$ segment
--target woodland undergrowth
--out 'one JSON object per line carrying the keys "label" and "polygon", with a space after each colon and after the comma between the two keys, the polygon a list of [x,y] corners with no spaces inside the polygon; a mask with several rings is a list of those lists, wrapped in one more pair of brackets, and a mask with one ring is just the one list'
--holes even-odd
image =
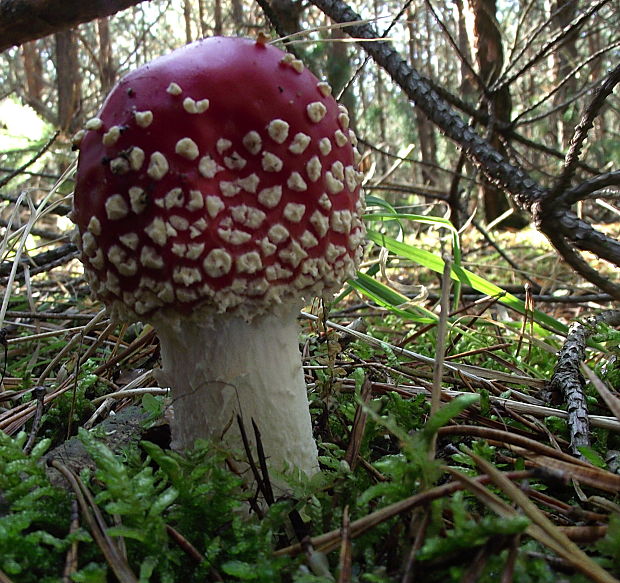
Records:
{"label": "woodland undergrowth", "polygon": [[[510,267],[481,239],[456,233],[448,222],[404,212],[368,201],[369,247],[359,274],[330,305],[315,302],[302,312],[300,341],[322,471],[308,480],[292,470],[276,478],[289,484],[288,492],[269,504],[246,473],[235,473],[230,457],[245,456],[202,441],[184,455],[170,450],[168,423],[170,402],[166,387],[157,387],[152,371],[158,366],[158,340],[148,324],[111,324],[99,305],[92,302],[77,262],[70,260],[29,277],[21,267],[5,298],[0,430],[0,582],[153,582],[254,581],[258,582],[563,581],[616,581],[620,574],[620,475],[620,408],[618,404],[620,338],[609,300],[579,282],[553,258],[552,249],[530,241],[525,231],[511,242],[527,259],[521,272]],[[584,394],[587,442],[575,445],[571,404],[555,376],[564,350],[580,333],[585,368],[575,371]],[[6,262],[15,261],[18,244],[6,245]],[[524,278],[538,284],[523,287]]]}

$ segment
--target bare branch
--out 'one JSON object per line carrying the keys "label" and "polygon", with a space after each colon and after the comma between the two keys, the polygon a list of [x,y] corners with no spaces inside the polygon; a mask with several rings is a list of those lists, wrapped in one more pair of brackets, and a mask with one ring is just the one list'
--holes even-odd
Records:
{"label": "bare branch", "polygon": [[451,139],[463,149],[471,161],[476,163],[489,181],[510,193],[521,208],[531,213],[534,203],[544,196],[545,190],[522,169],[512,164],[469,126],[438,94],[416,69],[408,65],[388,41],[378,40],[378,36],[370,25],[358,23],[362,19],[348,5],[340,0],[312,0],[315,5],[334,20],[341,23],[352,23],[346,29],[351,35],[361,40],[357,41],[394,80],[425,114],[434,123]]}
{"label": "bare branch", "polygon": [[[543,96],[535,103],[525,109],[517,116],[512,121],[513,125],[520,126],[532,123],[553,112],[557,111],[558,108],[563,108],[574,101],[585,91],[589,91],[594,84],[585,85],[578,93],[569,100],[562,103],[554,107],[549,111],[543,113],[526,119],[523,119],[530,113],[539,107],[548,100],[556,93],[567,83],[583,68],[606,53],[616,48],[620,47],[620,41],[617,41],[601,49],[577,65],[563,78],[561,82]],[[523,121],[519,122],[522,118]]]}
{"label": "bare branch", "polygon": [[552,191],[549,194],[546,203],[552,202],[559,197],[568,186],[575,172],[580,153],[588,132],[593,126],[594,119],[596,118],[605,102],[617,84],[620,83],[620,65],[617,65],[610,73],[601,85],[595,92],[591,102],[587,105],[581,120],[577,126],[568,152],[566,156],[564,169]]}
{"label": "bare branch", "polygon": [[620,286],[613,283],[604,275],[602,275],[588,264],[579,253],[572,248],[566,241],[563,234],[551,228],[543,231],[568,265],[570,265],[574,271],[616,299],[620,298]]}
{"label": "bare branch", "polygon": [[145,0],[91,0],[87,2],[80,0],[0,0],[0,52],[11,47],[73,27],[81,23],[108,16]]}
{"label": "bare branch", "polygon": [[0,189],[4,186],[14,178],[20,175],[31,165],[35,162],[49,149],[56,139],[60,131],[56,131],[48,141],[47,143],[43,145],[40,149],[31,159],[27,161],[22,165],[14,170],[6,176],[0,179]]}
{"label": "bare branch", "polygon": [[583,458],[578,447],[590,445],[589,436],[589,425],[587,405],[584,391],[585,381],[580,371],[580,367],[585,355],[586,340],[595,330],[596,325],[600,322],[606,322],[612,325],[620,325],[620,311],[606,311],[594,317],[587,318],[583,323],[579,322],[574,323],[570,326],[569,333],[559,354],[558,359],[550,384],[553,389],[557,390],[563,394],[567,404],[568,422],[571,438],[571,448],[574,454]]}
{"label": "bare branch", "polygon": [[360,23],[360,17],[342,0],[312,0],[316,6],[335,21],[341,23],[349,23],[347,30],[376,62],[386,71],[420,110],[463,150],[469,160],[476,164],[488,180],[508,192],[521,209],[533,214],[535,223],[541,232],[546,235],[562,256],[579,274],[616,298],[620,298],[620,287],[590,267],[571,245],[583,250],[591,251],[604,260],[620,266],[620,243],[595,230],[591,225],[578,218],[567,205],[547,204],[548,191],[528,175],[522,168],[512,164],[469,126],[448,104],[425,78],[405,61],[389,42],[380,39],[371,25]]}
{"label": "bare branch", "polygon": [[509,86],[529,69],[548,55],[552,48],[559,43],[570,34],[576,31],[594,14],[611,1],[609,0],[602,0],[591,5],[588,10],[574,19],[569,25],[565,27],[553,36],[543,48],[539,51],[524,65],[515,73],[511,76],[500,80],[494,89],[498,89],[505,86]]}
{"label": "bare branch", "polygon": [[597,176],[585,181],[574,187],[565,191],[557,200],[563,204],[570,205],[590,197],[594,193],[604,188],[611,186],[620,186],[620,170],[607,173]]}
{"label": "bare branch", "polygon": [[[79,252],[74,244],[70,243],[66,243],[57,248],[42,252],[35,256],[24,259],[18,269],[18,275],[24,271],[22,265],[27,264],[31,266],[29,273],[31,275],[48,271],[53,268],[66,263],[78,256]],[[0,262],[0,282],[3,286],[7,283],[8,275],[11,271],[12,267],[12,261]]]}

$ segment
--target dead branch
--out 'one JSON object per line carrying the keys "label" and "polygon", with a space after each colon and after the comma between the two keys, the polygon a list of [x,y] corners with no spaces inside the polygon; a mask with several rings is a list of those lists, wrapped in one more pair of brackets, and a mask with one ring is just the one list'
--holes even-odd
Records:
{"label": "dead branch", "polygon": [[[550,227],[546,229],[540,229],[547,237],[568,265],[576,272],[602,290],[608,293],[615,299],[620,299],[620,286],[616,285],[605,275],[600,273],[589,265],[583,257],[569,245],[558,225],[556,225],[556,230]],[[574,229],[578,233],[578,223],[582,221],[571,214],[569,217],[561,216],[559,218],[563,223],[565,227],[570,228],[570,221],[574,221]]]}
{"label": "dead branch", "polygon": [[596,90],[592,99],[585,109],[581,120],[575,129],[574,135],[571,141],[570,147],[565,159],[565,163],[563,171],[556,184],[548,196],[547,201],[552,202],[561,194],[564,192],[569,185],[576,169],[576,165],[579,158],[588,133],[593,126],[594,120],[598,115],[606,100],[612,93],[614,88],[620,81],[620,65],[617,65],[609,74],[602,84]]}
{"label": "dead branch", "polygon": [[[18,168],[15,169],[6,176],[0,179],[0,188],[4,186],[14,178],[20,175],[31,165],[35,162],[49,149],[56,139],[59,133],[58,129],[47,142],[40,149],[33,157]],[[2,26],[2,24],[0,20],[0,30]]]}
{"label": "dead branch", "polygon": [[[570,23],[565,27],[557,32],[543,47],[516,72],[509,77],[504,76],[498,84],[498,88],[502,87],[509,86],[529,69],[541,60],[548,56],[551,50],[561,42],[569,35],[579,30],[584,23],[603,7],[611,1],[609,0],[600,0],[590,5],[589,8],[579,15]],[[528,43],[526,43],[521,52],[512,63],[516,63],[528,47]]]}
{"label": "dead branch", "polygon": [[[66,236],[63,232],[45,229],[37,227],[32,227],[29,232],[32,235],[39,237],[48,241],[55,241]],[[9,227],[10,222],[0,217],[0,228],[5,228]],[[0,264],[0,273],[2,269],[2,264]]]}
{"label": "dead branch", "polygon": [[11,47],[73,27],[81,23],[108,16],[145,0],[92,0],[85,2],[78,0],[0,0],[0,52]]}
{"label": "dead branch", "polygon": [[478,166],[488,180],[512,195],[523,210],[531,212],[536,201],[541,201],[546,191],[522,169],[510,163],[482,137],[472,129],[468,123],[455,112],[418,71],[409,65],[388,41],[382,40],[369,24],[359,24],[361,17],[357,14],[342,0],[313,0],[313,4],[338,23],[352,23],[345,29],[350,35],[359,39],[358,43],[393,79],[424,114],[443,131],[445,135],[460,146],[472,162]]}
{"label": "dead branch", "polygon": [[[370,24],[360,23],[360,17],[342,0],[312,0],[317,7],[336,22],[349,24],[346,29],[348,33],[358,39],[358,43],[392,78],[406,94],[445,135],[456,143],[489,181],[507,192],[521,209],[532,214],[537,228],[548,237],[563,258],[582,276],[616,298],[620,300],[620,287],[590,267],[575,249],[591,252],[610,263],[620,266],[620,243],[593,228],[590,224],[582,220],[567,206],[558,207],[555,200],[547,204],[550,191],[543,187],[517,165],[510,162],[467,124],[416,70],[407,63],[388,41],[380,39]],[[600,95],[606,94],[605,90],[601,90]],[[613,78],[613,72],[606,83]],[[598,111],[593,104],[592,111]]]}
{"label": "dead branch", "polygon": [[569,329],[569,333],[563,346],[559,353],[557,362],[550,383],[551,389],[561,392],[567,404],[568,418],[568,424],[571,437],[571,449],[575,455],[582,457],[578,447],[590,446],[589,434],[590,430],[587,406],[584,391],[585,381],[580,371],[580,366],[585,356],[586,339],[594,332],[597,324],[601,322],[605,322],[611,325],[620,324],[620,311],[606,311],[596,316],[590,317],[581,322],[574,322]]}
{"label": "dead branch", "polygon": [[[29,258],[25,258],[21,261],[17,271],[18,274],[23,271],[23,265],[27,263],[31,266],[30,271],[30,275],[47,271],[52,268],[66,263],[77,256],[79,253],[76,247],[73,243],[67,243],[57,248],[45,251],[35,256]],[[12,269],[13,261],[7,261],[0,264],[0,275],[5,277],[0,278],[0,282],[5,283],[4,278],[9,275]]]}
{"label": "dead branch", "polygon": [[604,188],[612,186],[620,187],[620,170],[606,173],[595,177],[585,181],[576,186],[565,191],[558,199],[561,204],[570,205],[589,197],[594,193]]}
{"label": "dead branch", "polygon": [[[28,202],[22,198],[21,202],[19,200],[19,196],[17,195],[0,192],[0,201],[5,201],[15,203],[20,202],[20,205],[26,209],[30,208],[29,207]],[[60,216],[65,216],[71,212],[71,206],[69,205],[55,204],[47,213]]]}

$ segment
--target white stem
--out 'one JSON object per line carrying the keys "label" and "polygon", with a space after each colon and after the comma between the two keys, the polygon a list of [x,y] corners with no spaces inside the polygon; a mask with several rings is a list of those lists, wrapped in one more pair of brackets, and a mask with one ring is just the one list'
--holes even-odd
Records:
{"label": "white stem", "polygon": [[159,318],[155,323],[161,346],[162,368],[159,377],[163,385],[172,387],[174,418],[172,429],[173,448],[181,450],[191,447],[197,438],[221,439],[227,447],[243,450],[236,415],[241,414],[246,433],[254,445],[253,418],[259,429],[262,443],[269,465],[278,471],[294,466],[311,475],[318,470],[317,449],[313,437],[307,396],[298,344],[297,310],[290,307],[280,313],[263,315],[248,323],[241,317],[227,315],[210,315],[201,321],[195,317],[188,319]]}

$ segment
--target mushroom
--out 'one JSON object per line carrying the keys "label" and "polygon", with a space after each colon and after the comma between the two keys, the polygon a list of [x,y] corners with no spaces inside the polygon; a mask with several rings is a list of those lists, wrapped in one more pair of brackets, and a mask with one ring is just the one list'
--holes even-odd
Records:
{"label": "mushroom", "polygon": [[96,117],[88,121],[75,142],[80,150],[73,213],[82,262],[95,297],[103,301],[114,319],[150,321],[158,332],[161,348],[160,382],[172,389],[173,404],[172,447],[181,450],[192,446],[197,437],[223,441],[227,447],[240,447],[238,414],[248,429],[255,420],[269,464],[279,471],[295,466],[309,475],[317,471],[318,463],[298,342],[297,316],[302,302],[316,296],[330,297],[358,267],[364,233],[356,141],[345,109],[334,100],[327,84],[319,81],[298,60],[261,40],[215,37],[189,44],[128,74],[113,89]]}

